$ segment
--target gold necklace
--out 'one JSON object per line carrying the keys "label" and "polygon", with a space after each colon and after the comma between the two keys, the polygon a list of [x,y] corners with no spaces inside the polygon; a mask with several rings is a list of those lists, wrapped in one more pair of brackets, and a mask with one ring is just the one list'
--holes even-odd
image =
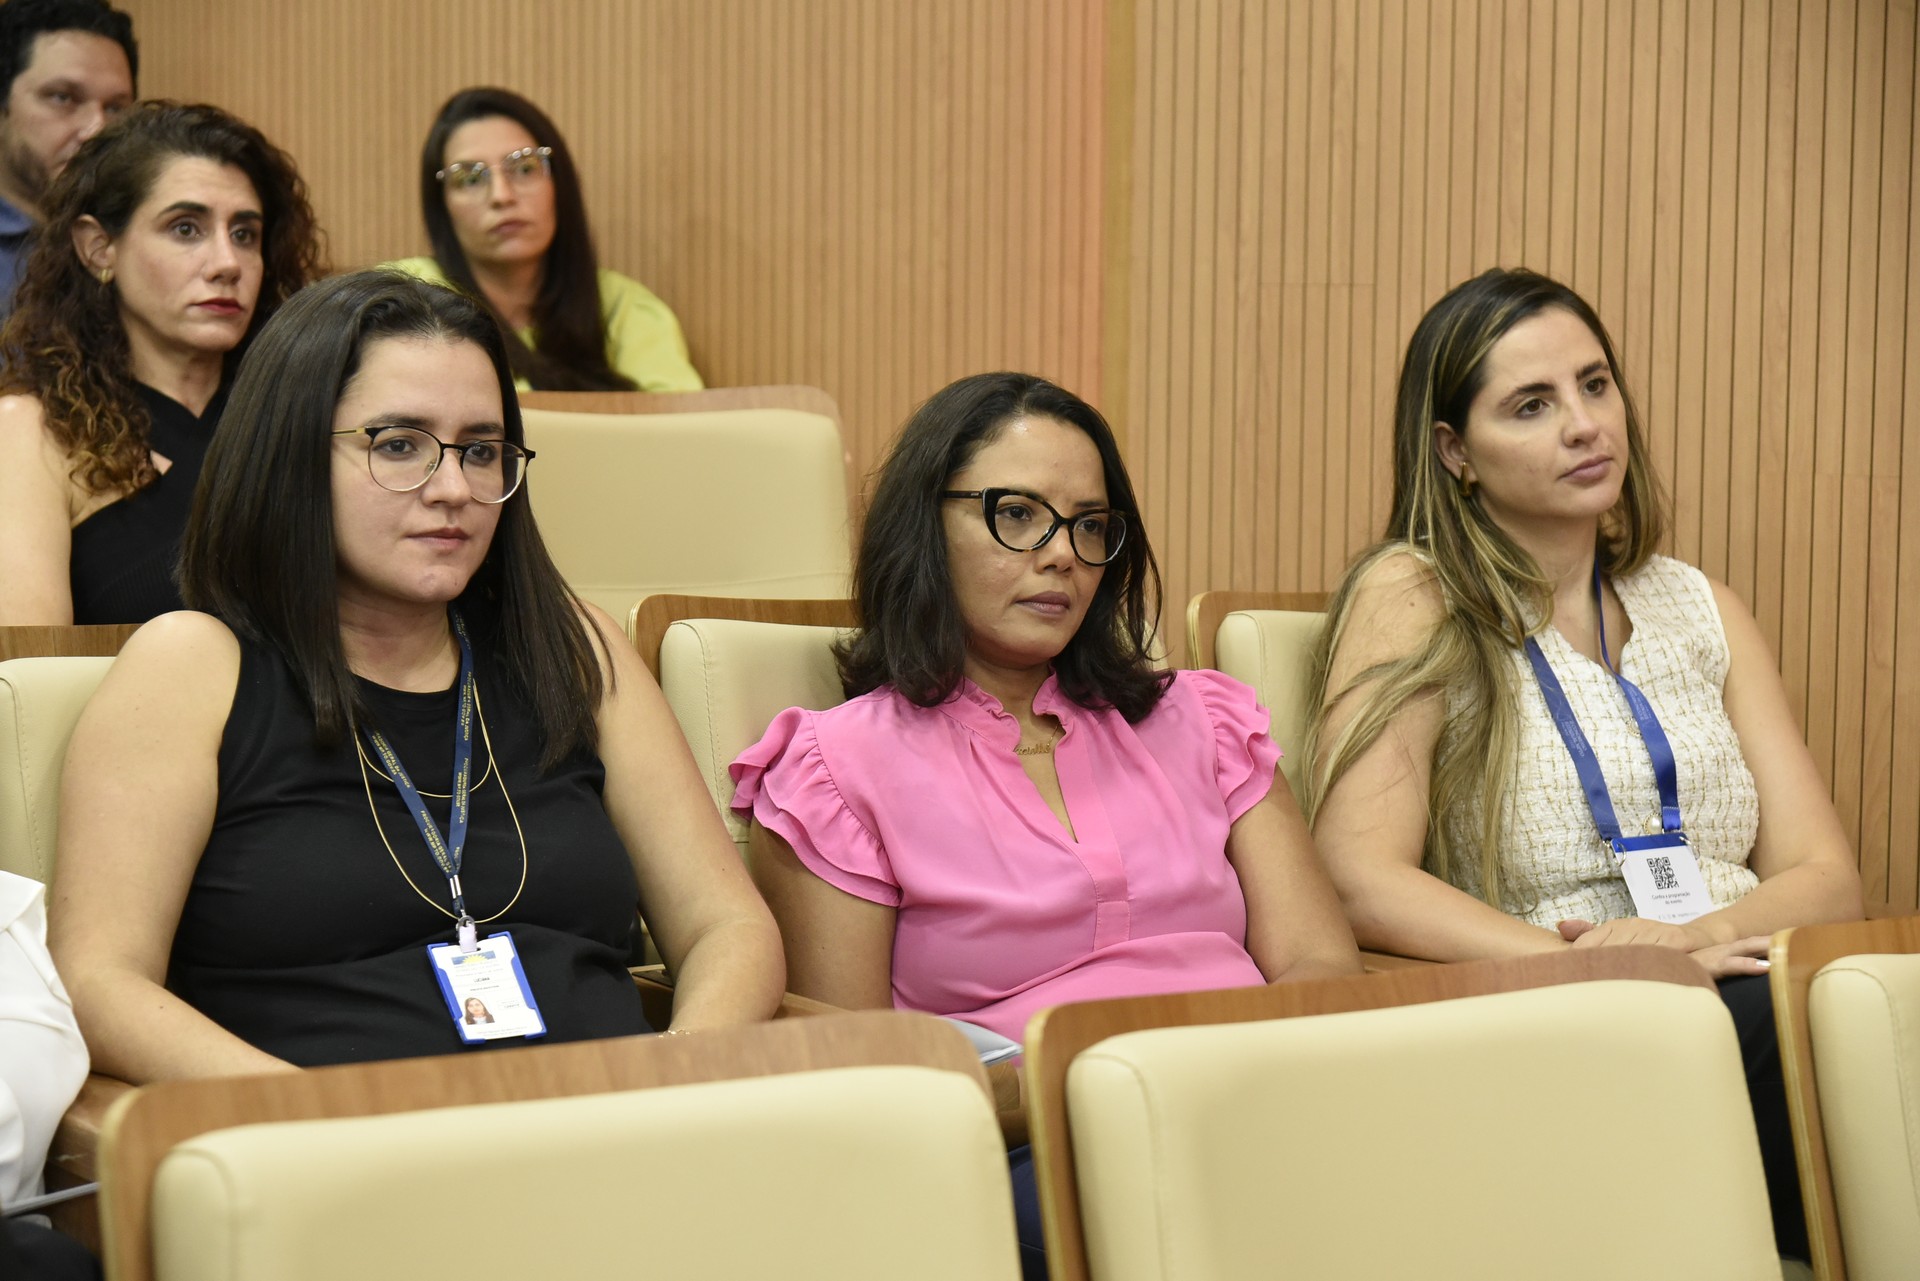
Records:
{"label": "gold necklace", "polygon": [[1021,756],[1032,756],[1051,755],[1062,735],[1057,734],[1043,743],[1028,745],[1017,745],[1014,749],[1015,754]]}
{"label": "gold necklace", "polygon": [[[391,784],[392,778],[375,763],[367,758],[356,734],[356,747],[360,752],[363,771],[370,769],[373,773]],[[481,777],[470,789],[471,793],[478,793],[496,768],[489,743],[489,759]],[[421,796],[439,799],[451,799],[451,793],[435,793],[416,788]],[[476,708],[478,704],[478,690],[476,684]]]}
{"label": "gold necklace", "polygon": [[[385,833],[372,797],[368,770],[370,765],[355,727],[353,734],[369,810],[383,844],[397,869],[416,894],[441,914],[457,921],[461,919],[456,913],[442,906],[420,888],[401,863]],[[486,917],[476,919],[474,924],[483,924],[499,919],[514,906],[524,889],[528,871],[528,852],[523,830],[505,784],[503,771],[500,776],[501,790],[519,839],[522,864],[519,883],[512,898],[500,911]],[[490,766],[495,758],[486,721],[477,679],[474,683],[474,703],[483,741],[488,751]]]}

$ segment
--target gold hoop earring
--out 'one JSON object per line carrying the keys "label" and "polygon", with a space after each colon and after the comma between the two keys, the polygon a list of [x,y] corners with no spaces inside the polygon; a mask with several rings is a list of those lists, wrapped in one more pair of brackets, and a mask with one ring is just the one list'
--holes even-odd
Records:
{"label": "gold hoop earring", "polygon": [[102,285],[109,285],[113,278],[113,269],[110,267],[105,267],[99,272],[98,279]]}
{"label": "gold hoop earring", "polygon": [[1469,500],[1472,498],[1476,483],[1469,473],[1463,471],[1457,478],[1457,487],[1461,498]]}

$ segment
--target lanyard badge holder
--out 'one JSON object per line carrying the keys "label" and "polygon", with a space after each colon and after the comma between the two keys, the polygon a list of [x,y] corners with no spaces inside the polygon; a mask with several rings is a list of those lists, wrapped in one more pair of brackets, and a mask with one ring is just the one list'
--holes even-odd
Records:
{"label": "lanyard badge holder", "polygon": [[456,922],[456,942],[428,945],[429,958],[463,1043],[475,1044],[494,1039],[543,1036],[546,1030],[509,932],[501,931],[481,940],[465,899],[460,874],[469,827],[474,724],[477,698],[472,646],[459,612],[450,610],[450,620],[460,648],[459,689],[449,830],[443,835],[391,744],[377,730],[367,729],[364,734],[415,821],[437,866],[447,878]]}
{"label": "lanyard badge holder", "polygon": [[[1539,646],[1530,636],[1524,646],[1551,716],[1573,762],[1600,838],[1610,848],[1625,880],[1638,917],[1681,925],[1715,909],[1683,829],[1678,794],[1677,764],[1670,743],[1650,703],[1634,684],[1613,669],[1607,650],[1602,609],[1599,630],[1603,662],[1621,690],[1639,728],[1652,765],[1660,800],[1661,833],[1628,837],[1621,832],[1602,771],[1566,695]],[[1594,582],[1596,604],[1600,604],[1600,575],[1596,564]]]}

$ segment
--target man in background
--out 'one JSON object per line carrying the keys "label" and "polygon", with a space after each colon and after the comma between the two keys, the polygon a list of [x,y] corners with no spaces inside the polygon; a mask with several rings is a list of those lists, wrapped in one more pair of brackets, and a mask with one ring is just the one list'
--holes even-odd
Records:
{"label": "man in background", "polygon": [[0,162],[0,319],[10,310],[14,287],[30,238],[42,215],[41,203],[49,186],[79,146],[134,102],[138,57],[130,17],[98,0],[9,0],[0,6]]}

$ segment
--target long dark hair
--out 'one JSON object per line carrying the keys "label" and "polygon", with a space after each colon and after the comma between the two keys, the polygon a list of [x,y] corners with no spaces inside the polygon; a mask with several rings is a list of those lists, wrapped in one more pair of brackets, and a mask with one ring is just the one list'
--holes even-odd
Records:
{"label": "long dark hair", "polygon": [[252,341],[288,297],[325,272],[323,245],[304,185],[291,159],[255,129],[216,107],[157,100],[136,105],[80,147],[47,193],[47,223],[39,230],[15,295],[13,311],[0,335],[0,390],[38,397],[47,430],[70,456],[73,477],[95,494],[138,489],[155,479],[148,442],[149,414],[135,391],[128,341],[121,322],[117,290],[92,276],[74,248],[73,229],[89,216],[117,240],[167,164],[179,157],[202,158],[243,171],[263,205],[263,279],[248,330],[225,361],[229,377]]}
{"label": "long dark hair", "polygon": [[[522,421],[498,326],[475,302],[451,290],[391,272],[369,271],[336,277],[304,290],[262,331],[243,364],[206,458],[182,552],[181,594],[189,606],[215,615],[242,637],[274,646],[285,657],[313,709],[317,743],[336,744],[350,725],[368,719],[342,651],[336,592],[337,567],[330,479],[334,412],[371,343],[391,337],[471,342],[486,352],[499,380],[506,438],[524,444]],[[518,687],[536,710],[547,768],[597,741],[594,715],[604,691],[601,670],[575,598],[564,584],[539,537],[525,485],[503,504],[488,554],[457,602],[475,635],[489,638],[495,668]]]}
{"label": "long dark hair", "polygon": [[850,698],[887,684],[918,706],[934,706],[952,696],[964,674],[965,628],[952,585],[940,494],[951,478],[1010,423],[1024,417],[1053,418],[1086,432],[1100,453],[1109,506],[1125,515],[1129,530],[1117,559],[1109,563],[1079,628],[1053,665],[1061,693],[1084,708],[1114,707],[1131,723],[1146,717],[1172,678],[1154,667],[1147,650],[1157,621],[1160,577],[1118,447],[1105,418],[1079,397],[1038,376],[1003,371],[960,379],[933,395],[908,419],[883,466],[864,525],[853,578],[862,630],[835,649],[843,687]]}
{"label": "long dark hair", "polygon": [[420,174],[422,210],[434,257],[448,280],[492,311],[475,279],[448,212],[444,185],[435,175],[444,168],[447,139],[461,125],[477,119],[504,117],[519,123],[541,145],[551,149],[550,164],[556,222],[554,237],[545,255],[540,288],[533,306],[533,329],[539,346],[531,347],[495,312],[512,369],[534,388],[545,390],[632,390],[636,384],[610,366],[606,354],[607,334],[599,300],[598,265],[577,170],[568,146],[553,122],[532,102],[503,88],[477,87],[458,92],[441,107],[422,148]]}

